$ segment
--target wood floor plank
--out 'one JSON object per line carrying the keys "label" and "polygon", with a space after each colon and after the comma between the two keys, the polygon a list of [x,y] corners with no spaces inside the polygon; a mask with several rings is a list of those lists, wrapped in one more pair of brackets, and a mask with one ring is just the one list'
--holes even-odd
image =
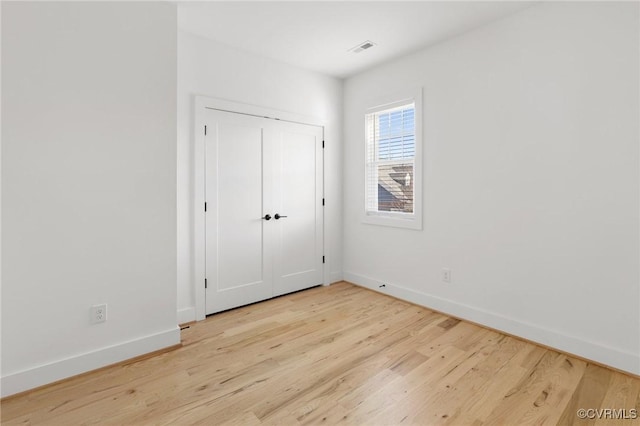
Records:
{"label": "wood floor plank", "polygon": [[640,409],[640,379],[617,372],[396,299],[346,283],[320,287],[217,314],[182,330],[183,347],[170,352],[115,366],[60,382],[1,402],[0,422],[4,425],[24,424],[43,425],[239,425],[435,425],[608,424],[631,425],[639,421],[600,419],[581,421],[576,416],[577,408]]}
{"label": "wood floor plank", "polygon": [[569,401],[558,422],[564,425],[572,425],[576,424],[583,425],[591,425],[595,424],[595,419],[580,419],[577,415],[577,411],[582,408],[587,409],[600,407],[607,392],[613,371],[593,364],[588,364],[577,387],[575,388]]}
{"label": "wood floor plank", "polygon": [[[469,353],[464,363],[445,380],[438,384],[432,384],[432,390],[425,399],[421,409],[410,415],[408,419],[412,422],[425,421],[429,424],[449,424],[450,418],[458,416],[464,406],[477,393],[482,393],[486,391],[496,374],[507,363],[520,351],[524,343],[502,335],[497,345],[488,346],[489,342],[485,341]],[[486,354],[485,350],[491,351]]]}
{"label": "wood floor plank", "polygon": [[629,424],[632,417],[636,417],[636,423],[640,423],[640,381],[618,372],[613,372],[611,376],[607,392],[603,400],[600,405],[608,408],[625,410],[621,417],[616,419],[608,418],[596,419],[595,425],[599,426],[604,425],[621,425]]}
{"label": "wood floor plank", "polygon": [[518,383],[527,372],[527,369],[518,364],[518,359],[527,357],[532,348],[528,345],[524,345],[514,356],[509,362],[504,364],[501,369],[495,372],[494,380],[489,380],[484,389],[476,389],[471,393],[463,393],[466,397],[463,401],[456,406],[452,408],[453,413],[448,415],[446,420],[441,423],[452,425],[463,424],[482,424],[486,422],[492,410],[501,400],[507,391]]}

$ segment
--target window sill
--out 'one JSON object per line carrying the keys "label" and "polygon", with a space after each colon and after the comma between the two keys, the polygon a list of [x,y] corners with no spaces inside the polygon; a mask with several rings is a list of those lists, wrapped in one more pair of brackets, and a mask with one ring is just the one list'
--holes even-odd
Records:
{"label": "window sill", "polygon": [[422,230],[422,223],[421,218],[417,215],[406,215],[410,217],[402,217],[402,215],[386,214],[365,213],[362,219],[362,223],[373,225],[393,227],[418,230]]}

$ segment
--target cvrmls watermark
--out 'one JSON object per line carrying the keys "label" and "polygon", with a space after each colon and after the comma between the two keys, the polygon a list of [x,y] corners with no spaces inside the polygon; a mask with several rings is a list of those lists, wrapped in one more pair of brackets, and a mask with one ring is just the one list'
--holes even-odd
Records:
{"label": "cvrmls watermark", "polygon": [[638,409],[617,409],[607,408],[587,409],[581,408],[577,410],[576,414],[578,418],[583,419],[627,420],[638,419]]}

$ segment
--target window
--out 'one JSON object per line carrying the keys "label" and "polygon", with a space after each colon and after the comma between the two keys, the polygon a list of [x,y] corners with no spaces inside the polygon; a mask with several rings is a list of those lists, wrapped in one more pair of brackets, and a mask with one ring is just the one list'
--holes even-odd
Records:
{"label": "window", "polygon": [[366,133],[365,222],[376,224],[421,229],[420,193],[421,189],[419,124],[420,98],[415,96],[409,99],[369,109],[365,115]]}

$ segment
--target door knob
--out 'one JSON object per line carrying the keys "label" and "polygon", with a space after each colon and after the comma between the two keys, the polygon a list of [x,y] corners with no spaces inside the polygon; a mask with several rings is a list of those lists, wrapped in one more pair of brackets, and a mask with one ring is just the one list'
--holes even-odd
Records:
{"label": "door knob", "polygon": [[281,218],[285,218],[288,216],[281,215],[280,216],[277,212],[274,217],[277,220]]}
{"label": "door knob", "polygon": [[263,217],[262,218],[262,219],[267,220],[267,221],[271,219],[271,216],[268,214]]}

